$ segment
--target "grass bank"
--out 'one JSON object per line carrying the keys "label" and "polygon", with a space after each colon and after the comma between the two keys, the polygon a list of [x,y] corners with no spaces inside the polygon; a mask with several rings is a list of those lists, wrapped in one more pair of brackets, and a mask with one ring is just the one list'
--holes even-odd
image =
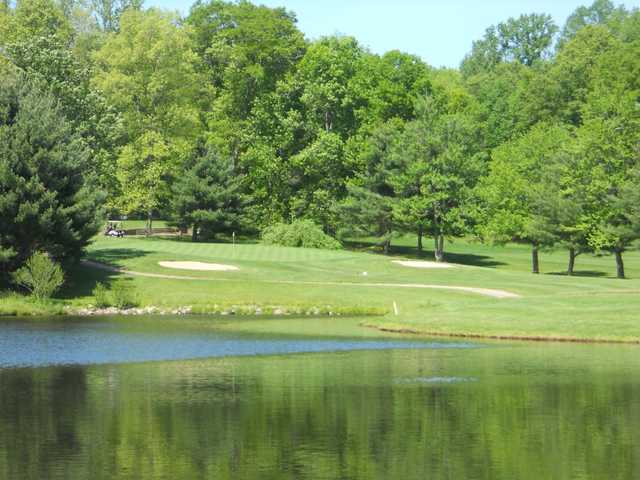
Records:
{"label": "grass bank", "polygon": [[[321,309],[323,314],[332,311],[347,315],[389,312],[384,315],[363,317],[362,323],[379,329],[441,335],[461,335],[479,337],[639,342],[640,338],[640,255],[631,252],[625,256],[629,280],[615,280],[615,264],[612,258],[587,255],[579,257],[576,276],[568,277],[562,274],[567,265],[565,252],[551,252],[541,255],[543,274],[535,276],[528,272],[530,252],[525,246],[492,247],[461,241],[450,245],[449,261],[455,266],[447,270],[413,269],[394,264],[392,260],[417,257],[413,238],[396,240],[394,254],[389,257],[372,252],[371,245],[366,242],[350,245],[357,250],[335,251],[307,250],[256,245],[198,244],[170,239],[146,238],[115,239],[99,237],[89,249],[90,260],[133,271],[154,275],[169,275],[188,279],[133,276],[81,266],[71,272],[67,287],[58,300],[50,306],[52,312],[60,311],[60,305],[82,307],[92,303],[91,291],[97,282],[109,283],[123,277],[136,291],[141,305],[171,308],[188,305],[198,313],[220,312],[220,307],[241,309],[248,306],[288,308],[294,314]],[[240,268],[235,272],[169,270],[159,265],[159,261],[193,261],[230,264]],[[517,294],[520,298],[493,298],[465,291],[436,290],[410,287],[411,285],[450,286],[504,290]],[[24,301],[13,297],[0,298],[0,314],[19,312]]]}

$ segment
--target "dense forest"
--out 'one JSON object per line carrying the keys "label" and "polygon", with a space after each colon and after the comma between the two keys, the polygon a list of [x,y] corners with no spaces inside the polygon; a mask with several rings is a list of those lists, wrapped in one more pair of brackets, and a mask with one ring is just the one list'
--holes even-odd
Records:
{"label": "dense forest", "polygon": [[312,222],[333,238],[377,237],[388,250],[395,235],[413,233],[421,252],[424,237],[432,239],[437,261],[445,260],[446,239],[467,236],[489,243],[524,242],[532,247],[532,271],[539,272],[538,252],[551,248],[567,249],[569,275],[580,253],[601,252],[615,256],[619,277],[624,277],[623,253],[640,238],[640,12],[602,0],[576,10],[561,28],[546,14],[523,15],[489,27],[456,69],[433,68],[416,56],[395,50],[378,56],[349,36],[331,36],[309,42],[297,27],[295,13],[246,2],[198,1],[185,17],[143,5],[141,0],[5,0],[0,3],[0,271],[11,272],[35,251],[43,250],[62,261],[76,258],[107,217],[169,218],[176,226],[192,228],[194,240],[206,240],[233,232],[256,235],[265,228],[297,221]]}

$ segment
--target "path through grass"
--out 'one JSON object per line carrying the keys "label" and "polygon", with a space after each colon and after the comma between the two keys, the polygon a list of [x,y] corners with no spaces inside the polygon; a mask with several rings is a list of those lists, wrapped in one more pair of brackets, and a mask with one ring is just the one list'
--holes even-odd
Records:
{"label": "path through grass", "polygon": [[[412,269],[392,263],[392,259],[416,257],[408,244],[393,258],[366,252],[306,250],[255,245],[200,244],[164,239],[117,239],[99,238],[90,250],[90,259],[135,271],[231,281],[206,282],[137,277],[130,280],[141,294],[144,303],[158,305],[260,304],[378,308],[388,311],[388,315],[363,321],[372,326],[430,333],[535,337],[544,336],[571,339],[586,339],[640,341],[640,281],[636,279],[621,281],[611,277],[614,272],[611,258],[584,256],[577,267],[582,276],[568,277],[559,275],[565,262],[563,252],[545,254],[542,258],[545,274],[537,276],[528,273],[528,250],[520,246],[512,246],[501,249],[459,242],[451,246],[453,259],[470,261],[453,269],[433,270]],[[475,287],[504,290],[518,294],[521,298],[487,298],[461,291],[410,289],[391,286],[384,288],[367,288],[372,283]],[[157,262],[166,261],[196,261],[230,264],[240,267],[239,272],[166,271]],[[632,253],[626,257],[629,274],[640,273],[640,258]],[[81,267],[79,275],[101,275]],[[399,315],[393,315],[393,301],[398,305]]]}
{"label": "path through grass", "polygon": [[[98,237],[89,250],[89,259],[119,268],[152,274],[191,278],[124,277],[138,292],[142,304],[169,308],[188,305],[199,311],[209,311],[213,305],[279,305],[304,309],[319,307],[327,310],[388,312],[385,316],[364,318],[361,323],[376,327],[436,334],[459,334],[514,337],[549,337],[569,339],[640,341],[640,279],[640,256],[636,253],[626,254],[627,269],[631,279],[622,281],[613,278],[615,268],[611,257],[582,256],[578,264],[578,277],[561,276],[566,261],[564,252],[542,254],[543,275],[528,274],[529,250],[522,246],[495,248],[459,241],[449,247],[449,260],[462,263],[450,269],[412,269],[395,264],[392,260],[417,257],[412,238],[396,241],[396,249],[390,257],[370,252],[370,245],[359,243],[360,251],[327,251],[247,245],[192,243],[179,239],[137,238],[118,239]],[[60,311],[61,304],[86,305],[93,301],[91,293],[97,282],[109,283],[123,274],[80,266],[70,273],[67,288],[51,310]],[[167,270],[159,265],[159,261],[195,261],[236,265],[240,270],[236,272],[218,272]],[[465,291],[401,287],[415,284],[445,287],[455,286],[509,291],[521,298],[490,298]],[[0,313],[25,312],[16,297],[0,299]],[[372,288],[370,284],[385,284],[385,288]]]}

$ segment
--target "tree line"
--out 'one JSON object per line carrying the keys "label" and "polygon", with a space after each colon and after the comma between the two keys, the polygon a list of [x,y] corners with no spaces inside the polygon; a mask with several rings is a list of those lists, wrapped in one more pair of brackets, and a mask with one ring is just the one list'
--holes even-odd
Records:
{"label": "tree line", "polygon": [[35,250],[44,250],[61,259],[76,257],[106,215],[143,215],[150,221],[161,216],[194,231],[194,240],[232,232],[254,233],[271,225],[309,219],[333,237],[376,236],[387,251],[395,235],[414,232],[420,252],[425,236],[433,239],[436,261],[445,260],[446,239],[470,235],[489,243],[524,242],[532,247],[532,271],[539,272],[539,252],[549,248],[566,248],[569,274],[573,273],[577,256],[586,252],[610,252],[615,256],[618,276],[624,277],[623,255],[640,236],[640,12],[602,0],[576,10],[561,29],[545,14],[522,15],[490,27],[456,69],[433,68],[417,56],[397,51],[374,55],[351,37],[332,36],[309,42],[297,27],[295,14],[282,8],[269,8],[244,1],[197,1],[185,17],[154,8],[145,9],[140,0],[21,0],[0,3],[0,269],[10,272]]}

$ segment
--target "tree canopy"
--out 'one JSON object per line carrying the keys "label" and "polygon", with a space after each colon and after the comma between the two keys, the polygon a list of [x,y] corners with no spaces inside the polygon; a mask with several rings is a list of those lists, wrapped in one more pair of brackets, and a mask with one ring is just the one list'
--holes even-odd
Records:
{"label": "tree canopy", "polygon": [[[408,52],[373,53],[352,36],[336,35],[310,40],[299,30],[295,13],[282,8],[270,8],[247,1],[199,0],[184,17],[156,8],[146,8],[140,0],[22,0],[0,3],[0,70],[10,78],[3,86],[2,164],[7,218],[19,218],[2,237],[2,261],[12,269],[40,247],[59,257],[79,255],[102,207],[114,215],[144,217],[151,222],[160,215],[209,238],[230,232],[254,233],[273,225],[303,221],[331,236],[376,236],[387,252],[397,234],[414,234],[421,252],[423,235],[432,237],[435,257],[443,261],[447,239],[464,236],[491,242],[523,241],[533,248],[533,270],[538,271],[538,252],[559,247],[569,252],[568,272],[572,274],[577,256],[590,250],[615,256],[620,277],[624,275],[623,254],[638,242],[637,177],[639,169],[640,11],[602,0],[577,8],[560,29],[548,14],[535,12],[498,22],[477,39],[458,69],[435,68]],[[32,229],[43,244],[19,244],[17,236]],[[64,244],[51,243],[44,231],[57,231]],[[33,125],[39,115],[50,132]],[[60,212],[49,204],[60,194]],[[40,173],[45,158],[51,169]]]}

